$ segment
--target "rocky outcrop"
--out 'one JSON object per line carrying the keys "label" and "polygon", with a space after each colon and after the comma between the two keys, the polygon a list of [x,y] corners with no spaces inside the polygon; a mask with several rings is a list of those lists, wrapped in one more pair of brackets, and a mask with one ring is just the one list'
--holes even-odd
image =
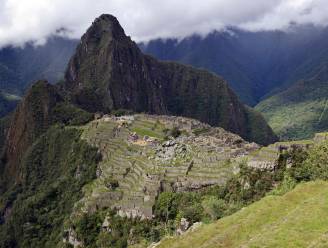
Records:
{"label": "rocky outcrop", "polygon": [[97,19],[83,36],[75,54],[70,61],[66,73],[66,81],[63,85],[63,89],[75,103],[92,112],[109,112],[116,109],[128,109],[137,112],[147,112],[151,114],[167,114],[185,116],[197,119],[215,126],[219,126],[238,134],[248,140],[255,141],[262,144],[272,143],[276,138],[272,131],[260,115],[251,111],[242,104],[223,79],[206,71],[175,63],[160,62],[149,56],[142,54],[137,45],[126,35],[116,18],[110,15],[102,15]]}
{"label": "rocky outcrop", "polygon": [[176,231],[177,235],[181,235],[187,231],[190,226],[190,222],[185,218],[181,218],[179,225]]}

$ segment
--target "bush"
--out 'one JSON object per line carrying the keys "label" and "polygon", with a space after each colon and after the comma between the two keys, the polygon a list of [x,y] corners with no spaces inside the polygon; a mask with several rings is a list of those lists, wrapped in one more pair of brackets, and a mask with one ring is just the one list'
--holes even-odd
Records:
{"label": "bush", "polygon": [[61,123],[67,125],[81,125],[85,124],[93,119],[93,114],[92,114],[73,105],[65,102],[56,105],[52,111],[52,123]]}
{"label": "bush", "polygon": [[287,173],[285,173],[283,181],[274,189],[269,193],[272,195],[283,195],[288,192],[295,188],[296,184],[297,184],[296,180]]}
{"label": "bush", "polygon": [[132,115],[134,112],[132,110],[122,109],[118,109],[116,110],[112,110],[111,113],[112,114],[118,117],[121,116],[128,115]]}
{"label": "bush", "polygon": [[204,215],[210,217],[211,220],[215,220],[220,218],[224,216],[224,212],[226,211],[227,207],[227,206],[226,202],[222,199],[218,199],[217,197],[213,196],[206,196],[202,202],[202,206],[204,210]]}
{"label": "bush", "polygon": [[181,135],[181,131],[176,127],[173,127],[171,131],[170,130],[170,135],[175,138],[179,137]]}
{"label": "bush", "polygon": [[306,179],[314,180],[318,179],[327,180],[328,178],[328,141],[326,141],[316,145],[309,151],[308,156],[304,162],[302,167],[300,171],[302,172],[302,176]]}
{"label": "bush", "polygon": [[82,215],[82,216],[75,224],[75,230],[77,234],[78,239],[83,242],[84,245],[91,248],[92,247],[96,247],[96,241],[101,229],[101,225],[104,217],[99,214],[88,214],[86,213]]}
{"label": "bush", "polygon": [[166,128],[161,131],[163,132],[165,136],[164,138],[165,140],[169,138],[170,135],[172,137],[175,138],[179,137],[182,133],[181,130],[178,129],[178,127],[174,127],[171,129]]}

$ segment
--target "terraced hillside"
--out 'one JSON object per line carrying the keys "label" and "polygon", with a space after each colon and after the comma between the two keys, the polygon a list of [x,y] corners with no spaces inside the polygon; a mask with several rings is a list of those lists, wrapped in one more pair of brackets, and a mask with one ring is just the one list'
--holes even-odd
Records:
{"label": "terraced hillside", "polygon": [[238,136],[219,128],[213,128],[196,120],[179,117],[153,116],[140,114],[138,115],[118,117],[106,116],[90,123],[84,127],[82,138],[94,146],[98,147],[102,153],[103,159],[97,171],[97,179],[85,187],[85,196],[76,207],[89,212],[102,207],[115,207],[121,216],[152,218],[152,208],[159,191],[183,191],[194,190],[214,184],[224,184],[229,177],[238,170],[238,163],[247,155],[258,148],[257,144],[246,142]]}
{"label": "terraced hillside", "polygon": [[282,196],[268,196],[230,216],[224,218],[212,224],[200,226],[197,230],[175,238],[168,238],[162,241],[157,247],[160,248],[208,247],[206,248],[230,247],[328,247],[328,241],[327,231],[328,227],[328,213],[327,209],[328,195],[328,182],[317,181],[302,184],[297,186],[294,190]]}

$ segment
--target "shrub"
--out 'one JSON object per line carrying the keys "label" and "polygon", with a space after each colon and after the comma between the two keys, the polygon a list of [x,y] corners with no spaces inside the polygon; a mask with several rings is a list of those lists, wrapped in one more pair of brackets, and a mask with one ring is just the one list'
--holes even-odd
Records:
{"label": "shrub", "polygon": [[311,180],[319,179],[326,180],[328,179],[328,141],[326,141],[316,145],[309,151],[308,156],[304,162],[301,170],[302,174],[306,179],[308,178]]}
{"label": "shrub", "polygon": [[202,202],[203,203],[201,203],[204,210],[204,215],[210,217],[211,220],[215,220],[220,218],[224,216],[224,214],[225,210],[226,212],[227,206],[226,202],[222,199],[218,199],[217,197],[213,196],[206,196]]}
{"label": "shrub", "polygon": [[177,128],[179,127],[173,127],[171,131],[170,130],[170,135],[175,138],[179,137],[181,135],[181,131]]}
{"label": "shrub", "polygon": [[274,189],[269,193],[272,195],[283,195],[288,192],[295,188],[296,184],[297,184],[296,180],[287,173],[285,173],[283,181]]}
{"label": "shrub", "polygon": [[85,124],[93,119],[93,114],[92,114],[73,105],[65,102],[56,105],[52,111],[51,118],[52,116],[52,123],[62,123],[66,125],[81,125]]}
{"label": "shrub", "polygon": [[132,115],[134,112],[132,110],[122,109],[118,109],[116,110],[112,110],[111,113],[112,114],[118,117],[121,116],[128,115]]}

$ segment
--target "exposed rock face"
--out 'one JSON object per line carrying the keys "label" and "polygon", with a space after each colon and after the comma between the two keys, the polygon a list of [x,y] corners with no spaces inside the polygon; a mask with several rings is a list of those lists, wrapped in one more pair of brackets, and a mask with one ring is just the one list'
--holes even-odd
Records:
{"label": "exposed rock face", "polygon": [[66,73],[66,81],[63,88],[75,103],[92,112],[109,112],[115,109],[128,109],[138,112],[147,112],[153,114],[170,114],[191,117],[216,126],[220,126],[241,136],[246,139],[263,144],[272,143],[276,138],[272,131],[261,116],[245,107],[238,99],[223,79],[203,70],[196,69],[176,63],[160,62],[149,56],[142,54],[137,45],[126,35],[116,18],[110,15],[103,15],[95,20],[93,24],[83,36],[75,54],[70,61]]}
{"label": "exposed rock face", "polygon": [[6,139],[4,155],[4,159],[7,163],[2,176],[8,179],[15,178],[15,181],[19,181],[19,165],[23,156],[26,151],[32,144],[38,136],[44,132],[48,128],[51,121],[51,111],[53,108],[61,99],[54,86],[50,85],[45,81],[39,81],[31,87],[23,101],[18,106],[12,118],[8,131]]}
{"label": "exposed rock face", "polygon": [[189,221],[185,218],[181,218],[179,226],[176,232],[178,236],[179,235],[180,235],[187,231],[190,225]]}

